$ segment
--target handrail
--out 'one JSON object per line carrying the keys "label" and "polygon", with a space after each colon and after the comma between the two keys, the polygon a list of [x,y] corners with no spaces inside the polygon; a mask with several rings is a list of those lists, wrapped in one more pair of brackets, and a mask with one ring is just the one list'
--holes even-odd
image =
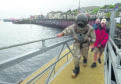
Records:
{"label": "handrail", "polygon": [[4,69],[17,64],[23,61],[31,58],[38,55],[43,53],[51,49],[61,45],[74,39],[72,38],[69,39],[61,42],[59,42],[54,44],[50,46],[38,49],[35,50],[30,52],[23,55],[18,56],[4,61],[0,62],[0,71]]}
{"label": "handrail", "polygon": [[[121,53],[120,55],[121,51],[114,42],[110,36],[109,38],[109,42],[108,40],[107,44],[105,48],[105,54],[104,52],[105,59],[105,83],[107,84],[111,84],[112,70],[113,70],[115,76],[116,82],[118,84],[120,84],[121,80],[120,82],[120,76],[119,75],[121,72],[120,68],[121,70],[120,60],[121,62]],[[115,51],[114,50],[116,50],[116,54]]]}
{"label": "handrail", "polygon": [[[21,62],[36,56],[45,52],[49,50],[64,44],[65,45],[66,44],[68,48],[67,42],[69,42],[75,39],[71,38],[70,38],[63,41],[60,41],[54,44],[47,46],[45,46],[45,41],[51,39],[58,38],[56,37],[51,37],[49,38],[38,40],[26,42],[13,45],[5,46],[6,47],[1,47],[0,50],[3,50],[16,47],[25,45],[34,43],[42,41],[42,47],[38,49],[32,51],[22,55],[8,59],[4,61],[1,61],[0,64],[0,71],[12,66],[13,66]],[[62,57],[53,63],[49,68],[48,66],[48,69],[52,67],[51,66],[53,66],[55,64],[69,53],[69,52],[67,53]],[[63,37],[68,37],[66,36],[65,36]],[[71,54],[72,52],[70,50]]]}
{"label": "handrail", "polygon": [[[70,49],[67,43],[68,42],[75,40],[72,38],[66,39],[68,40],[61,41],[51,45],[47,46],[45,46],[45,40],[47,40],[56,38],[58,37],[52,37],[50,38],[49,38],[38,40],[28,42],[17,44],[4,47],[1,47],[0,50],[2,50],[6,49],[20,46],[29,44],[42,41],[42,47],[40,48],[27,53],[26,54],[11,58],[4,61],[1,61],[0,64],[0,71],[12,66],[17,64],[23,61],[31,58],[43,53],[49,50],[59,46],[62,45],[63,45],[63,49],[64,47],[65,43],[67,47],[72,54],[72,50],[71,52]],[[69,53],[69,52],[62,57],[56,61],[54,63],[55,64]],[[53,64],[50,66],[50,69],[52,65],[53,67]],[[49,70],[49,66],[48,68]]]}
{"label": "handrail", "polygon": [[112,44],[115,48],[116,50],[120,50],[119,49],[112,39],[111,38],[110,36],[109,39]]}
{"label": "handrail", "polygon": [[57,38],[56,36],[54,37],[52,37],[44,39],[38,40],[27,42],[16,44],[8,46],[2,47],[1,46],[0,50],[2,50],[15,47],[21,46],[34,43],[47,40]]}
{"label": "handrail", "polygon": [[[38,74],[32,78],[28,81],[27,80],[27,84],[29,84],[33,81],[38,77],[40,76],[50,68],[53,66],[62,59],[70,53],[72,51],[70,51],[68,52],[61,57],[53,63],[46,68]],[[73,49],[72,48],[72,50],[73,50]],[[49,82],[49,81],[48,80],[48,82]]]}
{"label": "handrail", "polygon": [[116,52],[119,56],[121,59],[121,51],[114,42],[111,38],[110,36],[109,39],[109,40],[116,50]]}
{"label": "handrail", "polygon": [[[115,12],[113,11],[110,18],[110,32],[109,39],[106,45],[104,54],[105,58],[104,57],[105,63],[104,62],[105,66],[105,84],[111,84],[112,80],[112,78],[115,79],[115,83],[117,84],[121,84],[120,76],[121,72],[121,63],[120,65],[121,59],[121,51],[115,43],[114,41],[115,29],[116,28],[115,25],[115,18],[114,20],[115,16]],[[114,72],[114,76],[113,74]]]}
{"label": "handrail", "polygon": [[[71,38],[69,39],[68,39],[64,41],[57,43],[54,44],[50,46],[46,47],[43,48],[33,54],[33,51],[31,56],[29,56],[26,58],[29,59],[27,58],[30,57],[29,58],[33,57],[34,54],[34,57],[36,53],[40,54],[41,52],[41,54],[47,51],[48,50],[49,50],[58,46],[63,45],[63,46],[59,55],[58,57],[57,55],[57,60],[55,60],[55,62],[50,65],[38,74],[36,75],[25,83],[28,84],[32,83],[33,84],[40,78],[46,73],[46,70],[47,72],[50,68],[51,70],[50,75],[48,75],[47,80],[45,83],[46,84],[48,84],[50,80],[50,77],[49,77],[52,73],[55,68],[52,67],[55,67],[56,63],[57,63],[66,56],[67,56],[67,61],[64,65],[68,64],[70,61],[70,59],[68,62],[68,54],[71,53],[73,55],[72,49],[73,50],[72,48],[71,50],[67,42],[73,41],[74,39],[75,38]],[[61,57],[60,56],[63,50],[65,45],[66,45],[69,51],[70,52],[68,52]],[[24,58],[21,60],[25,60],[27,59],[22,57],[20,58]],[[19,81],[21,82],[17,82],[19,83],[23,82],[23,80]],[[5,64],[7,65],[11,64],[9,63],[10,64]],[[14,62],[13,64],[15,64]],[[24,79],[26,79],[25,77]],[[59,57],[60,57],[60,58],[59,59]],[[52,68],[53,69],[51,69],[51,68]],[[55,75],[54,74],[54,76],[55,76]],[[27,76],[27,78],[28,78],[28,77]],[[51,77],[51,79],[52,79],[52,78]],[[41,76],[41,77],[40,77],[40,76]]]}

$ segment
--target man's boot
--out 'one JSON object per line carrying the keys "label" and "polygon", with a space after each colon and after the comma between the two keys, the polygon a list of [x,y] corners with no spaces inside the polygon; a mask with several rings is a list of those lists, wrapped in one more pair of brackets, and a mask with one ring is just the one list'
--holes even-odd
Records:
{"label": "man's boot", "polygon": [[101,60],[102,59],[98,58],[98,63],[101,64]]}
{"label": "man's boot", "polygon": [[95,68],[97,65],[95,61],[91,66],[93,68]]}
{"label": "man's boot", "polygon": [[79,67],[75,67],[73,70],[72,74],[72,78],[76,78],[80,71],[80,67],[78,66]]}
{"label": "man's boot", "polygon": [[83,66],[86,67],[87,65],[87,59],[85,57],[83,60]]}

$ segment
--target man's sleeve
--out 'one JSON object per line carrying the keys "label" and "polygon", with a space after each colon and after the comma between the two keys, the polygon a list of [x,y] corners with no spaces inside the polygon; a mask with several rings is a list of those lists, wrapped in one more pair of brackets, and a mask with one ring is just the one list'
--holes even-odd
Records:
{"label": "man's sleeve", "polygon": [[106,28],[106,33],[108,33],[109,35],[110,31],[110,28],[108,28],[110,27]]}
{"label": "man's sleeve", "polygon": [[64,35],[68,35],[72,33],[72,29],[74,29],[74,25],[72,25],[68,27],[63,30],[62,32]]}

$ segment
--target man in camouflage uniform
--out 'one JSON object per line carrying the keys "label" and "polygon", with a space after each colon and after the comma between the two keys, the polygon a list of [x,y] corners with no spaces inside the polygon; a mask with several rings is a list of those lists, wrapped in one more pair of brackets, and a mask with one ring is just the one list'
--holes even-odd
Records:
{"label": "man in camouflage uniform", "polygon": [[75,78],[78,74],[80,70],[79,64],[80,58],[80,54],[82,54],[83,58],[83,65],[86,66],[87,64],[88,54],[89,46],[90,42],[95,42],[96,38],[94,29],[93,28],[93,27],[88,24],[88,18],[87,14],[83,13],[80,13],[82,14],[77,15],[75,19],[75,24],[72,25],[64,29],[61,33],[56,36],[59,37],[67,35],[72,34],[73,34],[73,36],[75,40],[74,44],[73,42],[74,53],[73,56],[74,54],[73,58],[75,67],[73,70],[72,74],[72,78]]}

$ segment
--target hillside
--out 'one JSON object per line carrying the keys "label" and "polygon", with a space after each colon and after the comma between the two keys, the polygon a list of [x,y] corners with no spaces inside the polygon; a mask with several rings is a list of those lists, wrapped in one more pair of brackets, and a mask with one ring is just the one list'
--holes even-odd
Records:
{"label": "hillside", "polygon": [[98,6],[90,6],[86,7],[81,7],[81,9],[90,10],[92,10],[96,8],[101,8]]}

